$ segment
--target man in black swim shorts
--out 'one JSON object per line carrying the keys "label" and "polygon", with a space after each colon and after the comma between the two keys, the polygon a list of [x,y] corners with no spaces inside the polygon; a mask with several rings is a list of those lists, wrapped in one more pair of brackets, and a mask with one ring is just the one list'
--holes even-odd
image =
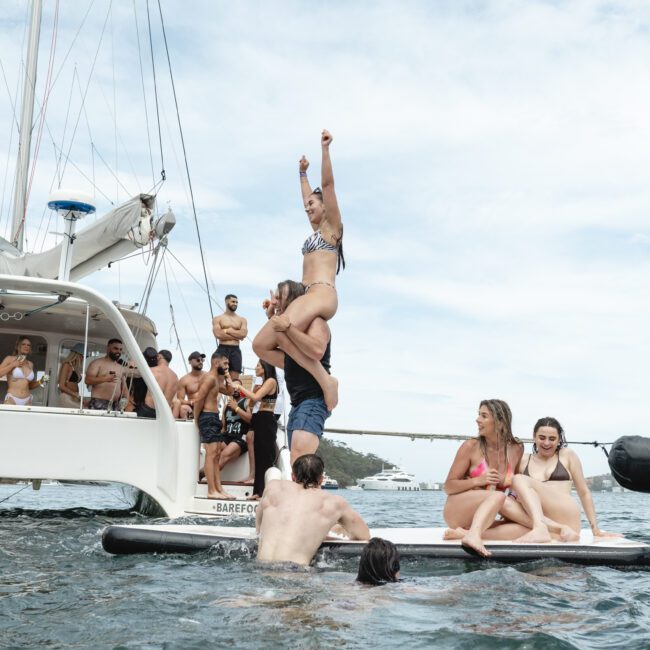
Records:
{"label": "man in black swim shorts", "polygon": [[239,343],[246,338],[248,332],[247,327],[247,320],[235,313],[238,306],[238,298],[233,294],[228,294],[225,298],[226,307],[224,313],[214,318],[212,323],[214,336],[218,343],[216,353],[224,356],[228,359],[230,366],[230,372],[233,380],[238,379],[242,369],[242,357]]}

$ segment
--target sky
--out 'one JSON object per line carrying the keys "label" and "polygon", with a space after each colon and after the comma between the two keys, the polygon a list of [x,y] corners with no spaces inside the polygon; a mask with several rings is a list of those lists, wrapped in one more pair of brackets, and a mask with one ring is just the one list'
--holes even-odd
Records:
{"label": "sky", "polygon": [[[251,338],[242,345],[246,367],[255,365],[250,341],[266,320],[260,304],[280,279],[301,277],[301,244],[310,231],[300,198],[297,160],[305,153],[313,186],[320,181],[320,131],[329,128],[336,189],[345,229],[346,268],[336,280],[340,306],[333,321],[333,372],[340,380],[340,403],[326,424],[338,429],[473,435],[479,401],[496,397],[510,403],[515,435],[528,438],[538,417],[558,417],[570,441],[612,442],[621,435],[645,435],[649,365],[650,193],[650,7],[646,2],[550,1],[273,2],[161,1],[190,175],[216,315],[226,293],[237,293]],[[98,214],[157,183],[162,169],[145,2],[60,2],[52,79],[28,209],[27,249],[37,251],[54,243],[60,226],[45,208],[50,187],[75,187],[96,195]],[[157,5],[150,3],[165,181],[158,194],[158,211],[172,209],[178,219],[168,249],[188,269],[192,277],[167,253],[166,272],[180,343],[173,336],[167,286],[160,273],[148,314],[157,322],[159,345],[175,353],[173,366],[182,374],[181,352],[214,350],[196,235]],[[329,435],[360,451],[374,453],[427,481],[444,480],[459,442]],[[5,1],[0,29],[0,116],[11,125],[25,37],[26,1]],[[139,303],[148,269],[145,256],[117,264],[83,280],[123,303]],[[6,236],[17,138],[15,125],[0,132],[0,236]],[[43,102],[57,3],[46,2],[41,37],[38,105]],[[577,447],[588,476],[608,471],[601,449]],[[70,164],[56,166],[60,151],[69,152]]]}

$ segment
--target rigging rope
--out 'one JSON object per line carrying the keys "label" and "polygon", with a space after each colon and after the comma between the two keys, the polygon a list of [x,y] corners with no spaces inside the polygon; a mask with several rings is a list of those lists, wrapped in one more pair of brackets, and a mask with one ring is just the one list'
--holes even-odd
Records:
{"label": "rigging rope", "polygon": [[158,5],[163,37],[169,70],[170,78],[173,94],[177,120],[178,124],[189,188],[191,199],[192,209],[197,235],[207,294],[212,320],[214,316],[211,302],[204,253],[198,221],[194,196],[185,142],[180,115],[172,68],[161,5],[160,0],[158,0]]}

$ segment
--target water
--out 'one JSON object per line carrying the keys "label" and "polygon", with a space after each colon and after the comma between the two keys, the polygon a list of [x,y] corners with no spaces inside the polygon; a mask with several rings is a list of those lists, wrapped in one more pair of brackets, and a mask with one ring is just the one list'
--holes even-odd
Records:
{"label": "water", "polygon": [[[28,488],[0,505],[0,647],[101,648],[203,648],[207,647],[380,648],[519,648],[529,650],[577,648],[650,648],[650,570],[574,566],[554,561],[535,561],[512,567],[488,563],[424,560],[402,561],[402,583],[372,588],[355,584],[356,561],[321,556],[314,571],[290,573],[258,566],[238,548],[213,550],[192,556],[170,555],[110,556],[101,549],[101,531],[107,524],[151,521],[133,515],[124,517],[117,511],[125,506],[123,493],[116,487],[43,486],[39,493]],[[405,493],[340,491],[372,526],[442,526],[443,493]],[[601,526],[650,543],[650,495],[596,493],[594,497]],[[0,485],[0,501],[21,487]],[[86,509],[56,511],[69,503],[83,504]]]}

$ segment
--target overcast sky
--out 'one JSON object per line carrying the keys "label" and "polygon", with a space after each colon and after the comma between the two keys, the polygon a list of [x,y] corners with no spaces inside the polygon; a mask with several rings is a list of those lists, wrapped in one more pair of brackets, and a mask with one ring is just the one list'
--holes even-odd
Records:
{"label": "overcast sky", "polygon": [[[333,321],[333,371],[340,381],[340,404],[327,424],[334,428],[474,435],[479,400],[497,396],[511,404],[516,435],[528,437],[537,418],[552,414],[564,424],[569,440],[612,441],[622,434],[647,435],[647,370],[649,366],[650,192],[650,6],[645,2],[460,2],[209,2],[162,2],[190,170],[214,299],[222,306],[225,293],[236,292],[252,338],[264,321],[260,303],[279,279],[301,277],[301,243],[310,231],[300,200],[297,160],[307,154],[312,184],[319,184],[320,129],[328,128],[335,138],[330,151],[345,230],[346,270],[338,277],[339,309]],[[134,194],[150,190],[160,177],[161,161],[144,3],[136,1],[140,55],[132,1],[61,3],[50,95],[28,211],[28,249],[47,247],[60,227],[44,209],[60,150],[71,153],[60,184],[95,193],[100,214]],[[156,5],[150,2],[166,180],[158,196],[160,212],[172,207],[178,222],[169,248],[201,283],[201,268]],[[16,141],[12,112],[25,33],[26,2],[4,2],[0,34],[0,114],[6,127],[0,135],[3,193],[0,234],[6,237]],[[458,443],[347,436],[338,438],[363,451],[372,451],[426,480],[444,480]],[[207,297],[168,254],[167,275],[183,352],[214,350]],[[137,259],[107,269],[85,281],[124,303],[139,302],[148,269]],[[161,272],[150,312],[159,327],[159,344],[180,356],[172,330],[167,289]],[[39,72],[39,104],[47,75],[55,2],[46,2]],[[580,447],[587,475],[608,470],[602,451]],[[247,367],[255,364],[249,340],[242,346]]]}

